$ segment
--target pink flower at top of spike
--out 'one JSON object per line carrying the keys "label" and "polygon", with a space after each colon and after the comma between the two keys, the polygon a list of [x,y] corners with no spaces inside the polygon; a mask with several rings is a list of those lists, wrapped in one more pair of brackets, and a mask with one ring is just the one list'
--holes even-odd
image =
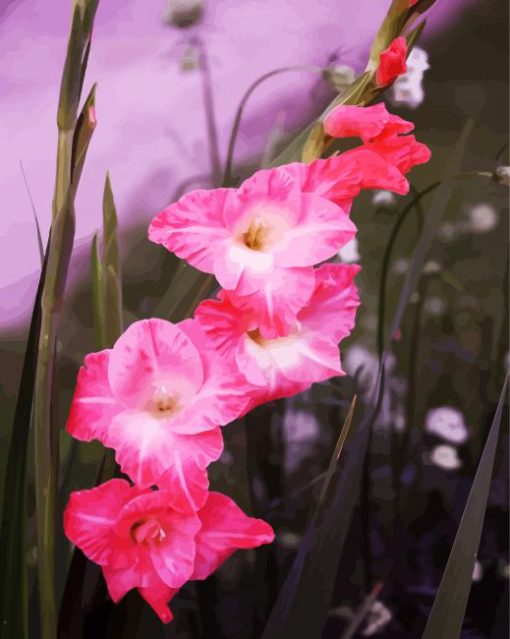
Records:
{"label": "pink flower at top of spike", "polygon": [[407,52],[407,42],[405,37],[399,36],[392,41],[388,48],[381,52],[379,59],[379,64],[376,70],[376,82],[379,87],[386,86],[390,84],[400,75],[406,72],[407,68],[406,62]]}
{"label": "pink flower at top of spike", "polygon": [[181,501],[181,506],[195,509],[203,503],[208,484],[204,469],[221,455],[223,443],[219,426],[229,423],[243,412],[247,401],[241,389],[243,377],[207,347],[205,339],[198,326],[191,320],[176,325],[160,319],[150,319],[133,323],[118,340],[113,348],[88,355],[80,372],[67,424],[67,431],[81,441],[99,440],[116,451],[116,459],[122,470],[141,488],[155,485],[171,488]]}
{"label": "pink flower at top of spike", "polygon": [[309,302],[298,312],[292,327],[286,336],[267,339],[260,330],[266,318],[264,306],[260,304],[256,296],[239,297],[226,291],[221,291],[219,300],[207,300],[198,306],[195,317],[218,351],[230,362],[235,364],[251,386],[249,409],[264,402],[298,393],[308,388],[314,383],[342,374],[338,344],[352,330],[359,301],[354,277],[359,270],[358,265],[326,264],[316,270],[315,286]]}
{"label": "pink flower at top of spike", "polygon": [[301,188],[301,174],[295,170],[295,164],[257,172],[237,189],[200,190],[189,193],[157,215],[149,227],[149,239],[162,245],[200,270],[214,274],[223,288],[244,295],[263,292],[268,280],[286,281],[291,290],[307,286],[311,294],[310,279],[307,268],[330,258],[356,234],[356,228],[345,211],[335,203],[311,190],[305,191]]}
{"label": "pink flower at top of spike", "polygon": [[395,168],[402,176],[410,171],[414,166],[427,162],[430,158],[430,151],[427,146],[417,141],[414,135],[407,134],[414,129],[414,124],[388,112],[383,102],[372,106],[365,107],[342,105],[334,109],[325,117],[324,124],[325,132],[332,137],[338,138],[347,137],[360,137],[365,144],[343,154],[346,161],[352,160],[357,157],[359,165],[364,163],[367,151],[376,154],[389,165]]}
{"label": "pink flower at top of spike", "polygon": [[92,561],[100,565],[111,597],[116,603],[131,589],[137,588],[140,594],[154,610],[163,622],[168,623],[173,618],[167,604],[184,583],[191,579],[205,579],[226,559],[239,548],[253,548],[273,541],[274,534],[270,526],[264,521],[246,516],[231,499],[218,493],[208,493],[201,509],[194,513],[184,513],[174,508],[174,494],[172,490],[160,490],[140,489],[121,479],[113,479],[95,488],[72,493],[64,515],[64,528],[66,536]]}

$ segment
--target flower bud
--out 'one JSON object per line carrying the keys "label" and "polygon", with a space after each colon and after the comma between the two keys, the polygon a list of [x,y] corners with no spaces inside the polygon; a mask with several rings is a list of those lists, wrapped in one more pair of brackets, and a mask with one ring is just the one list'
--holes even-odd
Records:
{"label": "flower bud", "polygon": [[186,28],[191,26],[194,24],[201,18],[203,10],[203,4],[202,0],[168,0],[168,4],[166,13],[164,19],[167,24],[181,28]]}
{"label": "flower bud", "polygon": [[506,186],[510,186],[510,166],[499,166],[494,172],[492,176],[492,180],[497,183],[502,184]]}
{"label": "flower bud", "polygon": [[336,92],[341,93],[351,84],[354,82],[355,77],[355,73],[353,68],[347,65],[336,65],[324,69],[323,74],[324,79]]}

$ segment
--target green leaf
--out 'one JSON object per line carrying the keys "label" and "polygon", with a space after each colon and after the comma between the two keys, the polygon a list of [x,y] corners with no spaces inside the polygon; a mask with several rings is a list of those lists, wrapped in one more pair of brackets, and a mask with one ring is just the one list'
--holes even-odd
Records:
{"label": "green leaf", "polygon": [[[287,576],[263,633],[261,639],[280,639],[288,637],[320,637],[326,621],[338,567],[349,528],[353,510],[358,497],[372,416],[362,421],[348,443],[337,467],[337,457],[341,451],[348,432],[354,406],[353,401],[334,452],[317,507],[303,538],[294,561]],[[327,493],[333,493],[328,499]],[[328,489],[329,482],[333,485]],[[336,482],[330,481],[336,477]]]}
{"label": "green leaf", "polygon": [[123,331],[122,309],[122,292],[121,269],[118,241],[118,219],[109,176],[107,173],[103,197],[103,263],[102,267],[103,281],[103,314],[105,347],[111,347]]}
{"label": "green leaf", "polygon": [[452,549],[431,610],[422,639],[459,639],[472,582],[472,576],[480,541],[486,509],[500,429],[503,407],[507,400],[508,380],[507,376],[503,387],[485,446],[483,450]]}
{"label": "green leaf", "polygon": [[76,192],[80,179],[89,145],[96,126],[95,101],[96,84],[94,84],[91,89],[85,101],[77,121],[72,142],[71,172],[71,176],[74,192]]}
{"label": "green leaf", "polygon": [[30,203],[34,219],[35,224],[39,251],[41,263],[41,267],[44,262],[44,258],[45,254],[39,222],[34,202],[22,162],[20,160],[20,167],[25,185]]}
{"label": "green leaf", "polygon": [[25,540],[25,498],[27,455],[37,359],[37,350],[41,320],[41,301],[47,263],[45,259],[40,277],[32,314],[16,405],[7,461],[0,535],[0,617],[0,639],[25,639],[28,635],[28,607]]}
{"label": "green leaf", "polygon": [[102,265],[99,253],[98,240],[97,232],[93,237],[91,248],[91,269],[93,314],[94,318],[94,328],[96,335],[96,341],[98,350],[105,348],[104,327],[103,317],[104,313],[103,302],[103,284]]}

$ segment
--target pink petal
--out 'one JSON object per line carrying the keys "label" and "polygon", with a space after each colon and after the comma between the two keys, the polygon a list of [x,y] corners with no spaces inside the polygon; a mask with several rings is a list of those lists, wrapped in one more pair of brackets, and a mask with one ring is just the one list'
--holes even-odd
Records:
{"label": "pink petal", "polygon": [[177,594],[178,589],[172,589],[164,584],[161,585],[158,584],[138,589],[141,596],[153,609],[163,623],[169,623],[174,618],[168,606],[168,602]]}
{"label": "pink petal", "polygon": [[164,246],[179,257],[184,259],[201,271],[212,273],[214,257],[222,241],[229,236],[223,217],[223,210],[233,190],[229,189],[216,189],[214,190],[197,190],[185,195],[176,203],[172,204],[156,216],[149,227],[148,235],[150,240]]}
{"label": "pink petal", "polygon": [[324,264],[316,270],[316,282],[314,291],[307,306],[299,313],[298,320],[307,330],[311,330],[328,337],[337,342],[349,335],[354,326],[357,309],[360,303],[358,291],[354,283],[354,277],[360,270],[359,265],[335,264]]}
{"label": "pink petal", "polygon": [[369,144],[367,148],[377,153],[387,161],[394,165],[404,174],[410,171],[414,166],[428,162],[431,156],[430,149],[425,145],[417,141],[413,135],[397,136],[384,137]]}
{"label": "pink petal", "polygon": [[354,137],[361,138],[365,143],[383,134],[408,133],[414,129],[414,124],[388,112],[384,103],[382,102],[375,105],[363,107],[350,105],[341,105],[332,110],[324,119],[324,128],[327,135],[335,138]]}
{"label": "pink petal", "polygon": [[301,216],[298,224],[286,232],[284,237],[274,248],[275,265],[286,267],[297,267],[312,266],[331,257],[355,236],[357,229],[346,213],[335,204],[322,197],[310,193],[302,195],[301,206]]}
{"label": "pink petal", "polygon": [[177,456],[174,459],[174,464],[161,476],[158,482],[160,489],[168,489],[170,496],[169,504],[175,509],[184,512],[200,510],[207,498],[209,484],[207,472],[204,468],[200,468],[196,463],[194,459]]}
{"label": "pink petal", "polygon": [[112,419],[121,411],[122,407],[114,397],[111,391],[107,375],[108,364],[111,351],[105,350],[98,353],[91,353],[85,357],[84,364],[79,370],[77,383],[66,426],[67,431],[74,437],[82,441],[90,441],[94,439],[103,439],[106,431]]}
{"label": "pink petal", "polygon": [[211,492],[205,505],[199,513],[202,527],[196,537],[196,553],[195,566],[192,579],[205,579],[211,574],[234,552],[238,549],[254,548],[272,542],[274,538],[274,533],[271,527],[262,520],[249,517],[230,499],[222,494]]}
{"label": "pink petal", "polygon": [[[178,588],[188,580],[193,570],[195,551],[195,536],[200,527],[200,521],[194,513],[181,513],[171,508],[171,492],[166,490],[149,491],[133,499],[123,508],[121,515],[115,525],[115,534],[121,538],[133,538],[133,526],[139,523],[149,522],[161,531],[161,536],[154,540],[150,538],[140,543],[133,545],[150,558],[151,563],[160,579],[171,588]],[[145,582],[136,584],[140,587],[145,586]],[[149,575],[151,571],[147,568],[144,572]]]}
{"label": "pink petal", "polygon": [[204,371],[204,382],[194,397],[193,401],[188,410],[183,412],[182,416],[178,415],[172,425],[173,431],[185,435],[199,432],[208,429],[213,429],[218,425],[223,426],[238,418],[243,412],[247,403],[245,382],[243,377],[232,363],[221,357],[200,327],[199,323],[194,320],[187,320],[179,324],[181,328],[200,348]]}
{"label": "pink petal", "polygon": [[139,490],[134,489],[127,481],[120,479],[113,479],[95,488],[71,493],[69,501],[64,513],[64,530],[67,537],[77,546],[81,549],[86,556],[97,564],[105,565],[115,560],[116,540],[113,534],[113,527],[123,507],[136,495],[140,494]]}
{"label": "pink petal", "polygon": [[[356,163],[361,175],[360,188],[365,189],[374,189],[389,190],[402,195],[408,194],[409,188],[409,183],[398,168],[379,154],[370,149],[370,147],[361,146],[344,153],[337,158],[338,162]],[[343,184],[339,183],[338,187],[332,187],[331,192],[331,196],[336,200],[341,200],[344,196]]]}
{"label": "pink petal", "polygon": [[113,394],[126,406],[142,409],[150,402],[159,385],[166,385],[171,390],[187,396],[193,393],[202,385],[203,375],[200,354],[188,336],[175,324],[156,318],[134,322],[117,341],[111,354],[108,369],[108,376]]}
{"label": "pink petal", "polygon": [[[103,443],[116,450],[116,459],[122,469],[138,486],[145,487],[156,485],[167,471],[176,465],[185,464],[187,459],[194,458],[198,466],[202,469],[221,455],[223,443],[219,426],[207,431],[189,435],[183,435],[173,432],[165,420],[140,411],[126,411],[115,418],[110,427]],[[182,489],[181,484],[173,482],[172,486],[178,491]],[[175,472],[166,478],[175,477]],[[178,499],[187,495],[178,495]]]}
{"label": "pink petal", "polygon": [[[225,308],[224,317],[231,317],[233,322],[238,317],[245,318],[246,330],[258,329],[263,337],[272,338],[282,335],[287,335],[291,327],[295,322],[297,312],[306,305],[312,293],[315,282],[315,271],[311,266],[302,268],[276,268],[269,279],[260,281],[259,290],[248,296],[242,296],[226,291],[222,292]],[[216,319],[221,324],[221,305],[214,307]],[[210,318],[207,326],[211,327]],[[219,329],[212,327],[213,332]]]}
{"label": "pink petal", "polygon": [[200,303],[195,312],[195,319],[215,350],[224,357],[233,356],[246,331],[257,328],[257,317],[250,317],[248,313],[236,313],[235,308],[224,292],[220,291],[220,300],[206,300]]}

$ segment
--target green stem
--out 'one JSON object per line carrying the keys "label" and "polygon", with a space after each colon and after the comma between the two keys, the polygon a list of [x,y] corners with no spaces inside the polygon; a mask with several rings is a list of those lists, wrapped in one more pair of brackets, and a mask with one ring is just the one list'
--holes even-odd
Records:
{"label": "green stem", "polygon": [[[379,304],[377,334],[377,349],[380,360],[384,350],[385,308],[385,303],[388,272],[395,244],[402,226],[413,209],[420,211],[420,203],[422,198],[439,187],[442,181],[436,181],[421,191],[417,193],[409,203],[402,211],[396,221],[385,249],[381,269],[381,275],[379,287]],[[466,171],[458,174],[451,179],[458,179],[475,176],[491,178],[493,173],[482,171]]]}
{"label": "green stem", "polygon": [[319,67],[301,66],[289,66],[273,70],[263,75],[251,84],[243,96],[236,112],[229,141],[223,179],[223,186],[229,186],[232,181],[232,170],[234,150],[244,110],[249,99],[255,90],[263,83],[267,80],[277,75],[290,72],[299,72],[322,73],[323,69]]}

